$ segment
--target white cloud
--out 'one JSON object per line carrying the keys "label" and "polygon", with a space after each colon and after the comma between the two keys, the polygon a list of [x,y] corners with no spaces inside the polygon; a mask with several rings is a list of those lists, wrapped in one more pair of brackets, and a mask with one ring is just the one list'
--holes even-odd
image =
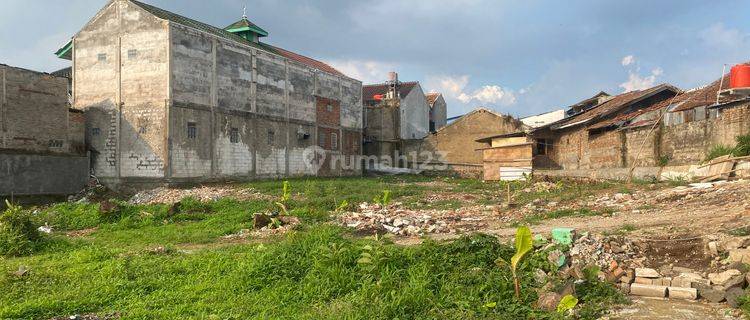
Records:
{"label": "white cloud", "polygon": [[461,76],[442,76],[429,78],[426,83],[430,90],[442,92],[447,97],[457,100],[462,103],[468,104],[474,101],[484,104],[495,104],[505,106],[513,105],[516,101],[516,95],[512,90],[496,85],[485,85],[470,92],[466,90],[469,83],[469,75],[463,75]]}
{"label": "white cloud", "polygon": [[362,81],[365,84],[381,83],[387,80],[387,73],[391,71],[397,70],[397,64],[393,63],[369,60],[329,60],[328,63],[333,67],[348,76]]}
{"label": "white cloud", "polygon": [[622,66],[628,66],[636,62],[634,55],[628,55],[624,57],[623,57],[621,61]]}
{"label": "white cloud", "polygon": [[636,72],[632,71],[633,70],[629,71],[629,76],[628,81],[621,83],[619,86],[623,88],[624,92],[628,92],[633,91],[646,89],[654,86],[656,82],[657,78],[663,74],[663,70],[657,67],[651,71],[651,74],[647,76],[642,76]]}
{"label": "white cloud", "polygon": [[515,94],[509,90],[496,85],[486,85],[476,90],[470,94],[462,93],[456,98],[465,103],[470,103],[473,99],[486,104],[497,104],[505,106],[512,105],[516,102]]}

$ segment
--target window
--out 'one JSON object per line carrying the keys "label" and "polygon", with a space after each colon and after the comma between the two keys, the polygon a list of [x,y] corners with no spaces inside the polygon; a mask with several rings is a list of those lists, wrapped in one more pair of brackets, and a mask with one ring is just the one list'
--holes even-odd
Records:
{"label": "window", "polygon": [[328,112],[332,112],[333,110],[333,106],[331,104],[327,104],[326,107],[326,111]]}
{"label": "window", "polygon": [[127,55],[128,59],[135,59],[137,57],[137,53],[138,53],[136,49],[130,49],[127,51]]}
{"label": "window", "polygon": [[97,60],[101,62],[105,62],[107,60],[107,56],[106,53],[99,53],[97,56]]}
{"label": "window", "polygon": [[188,122],[187,125],[187,135],[188,139],[196,139],[197,135],[197,127],[195,122]]}
{"label": "window", "polygon": [[338,148],[338,137],[336,133],[331,133],[331,149],[333,150],[337,150]]}
{"label": "window", "polygon": [[139,134],[146,134],[148,132],[147,127],[148,126],[143,125],[139,127]]}
{"label": "window", "polygon": [[51,140],[48,142],[48,146],[51,148],[62,148],[63,146],[63,141],[61,140]]}
{"label": "window", "polygon": [[537,139],[537,154],[540,155],[546,155],[547,153],[547,148],[548,144],[546,139]]}
{"label": "window", "polygon": [[326,137],[324,133],[320,133],[318,136],[319,139],[318,144],[321,147],[325,147],[325,137]]}
{"label": "window", "polygon": [[230,131],[230,142],[233,143],[238,143],[239,141],[239,132],[238,128],[231,128]]}
{"label": "window", "polygon": [[98,136],[102,133],[101,132],[100,128],[96,127],[98,128],[92,128],[91,132],[92,136]]}
{"label": "window", "polygon": [[267,133],[267,140],[269,145],[273,145],[275,138],[275,132],[272,130],[268,130]]}

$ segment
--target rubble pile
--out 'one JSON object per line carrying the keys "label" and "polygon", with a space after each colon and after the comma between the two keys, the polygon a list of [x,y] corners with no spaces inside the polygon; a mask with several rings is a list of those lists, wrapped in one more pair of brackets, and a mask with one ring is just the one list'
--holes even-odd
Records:
{"label": "rubble pile", "polygon": [[153,189],[141,191],[131,197],[129,203],[134,205],[145,204],[155,204],[159,203],[170,204],[174,204],[187,197],[192,197],[201,201],[215,201],[226,197],[241,200],[270,200],[274,197],[257,192],[252,189],[227,186],[203,186],[189,189],[180,189],[160,187]]}
{"label": "rubble pile", "polygon": [[427,234],[452,233],[474,231],[488,226],[489,219],[499,219],[495,215],[496,206],[467,207],[454,210],[412,210],[402,209],[400,203],[387,206],[382,206],[378,204],[361,203],[357,212],[346,212],[335,216],[339,224],[356,229],[361,232],[386,232],[397,235],[408,236],[415,236]]}
{"label": "rubble pile", "polygon": [[[640,239],[636,237],[591,235],[586,233],[579,236],[575,235],[575,231],[571,231],[572,240],[568,252],[555,250],[548,253],[548,260],[561,266],[557,276],[584,279],[585,275],[584,269],[590,266],[597,266],[599,271],[598,278],[615,284],[622,292],[632,295],[663,298],[695,300],[700,298],[713,303],[726,302],[730,307],[738,308],[738,298],[744,295],[744,290],[750,283],[750,269],[747,265],[750,260],[750,236],[742,237],[716,236],[685,238],[672,240],[687,242],[686,246],[662,239]],[[687,258],[681,260],[669,258],[688,250],[695,251]],[[660,248],[675,248],[673,252],[661,252]],[[662,256],[653,257],[660,252]],[[698,248],[691,248],[695,244]]]}

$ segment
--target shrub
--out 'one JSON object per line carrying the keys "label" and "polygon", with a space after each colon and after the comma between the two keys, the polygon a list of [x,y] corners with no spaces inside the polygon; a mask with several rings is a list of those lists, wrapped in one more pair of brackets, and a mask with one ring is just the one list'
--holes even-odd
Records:
{"label": "shrub", "polygon": [[733,155],[738,156],[746,156],[750,155],[750,134],[746,134],[748,135],[737,136],[735,139],[737,143],[737,144],[734,150]]}
{"label": "shrub", "polygon": [[5,256],[16,256],[28,254],[32,252],[36,243],[42,239],[42,236],[37,229],[38,227],[32,222],[32,218],[29,212],[24,210],[19,206],[14,205],[6,201],[7,208],[0,216],[0,255]]}
{"label": "shrub", "polygon": [[709,161],[718,157],[732,154],[733,150],[734,149],[730,147],[725,145],[715,145],[709,152],[706,158],[706,161]]}

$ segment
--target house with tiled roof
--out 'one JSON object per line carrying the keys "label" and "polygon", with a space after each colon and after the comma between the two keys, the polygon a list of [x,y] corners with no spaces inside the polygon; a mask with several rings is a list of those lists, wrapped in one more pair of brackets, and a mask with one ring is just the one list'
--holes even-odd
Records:
{"label": "house with tiled roof", "polygon": [[389,81],[383,83],[364,85],[362,89],[362,99],[365,113],[364,130],[365,139],[364,148],[364,154],[378,156],[390,156],[397,157],[397,153],[403,154],[401,147],[405,141],[424,139],[430,132],[430,107],[425,94],[419,82],[400,82],[395,72],[391,72]]}
{"label": "house with tiled roof", "polygon": [[316,163],[321,157],[311,157],[304,151],[316,146],[330,159],[335,156],[361,155],[363,110],[361,97],[362,83],[345,75],[324,62],[268,44],[264,40],[270,33],[252,22],[246,16],[222,29],[136,0],[111,0],[64,46],[55,53],[61,58],[72,60],[73,108],[85,111],[88,143],[93,158],[92,167],[100,181],[113,186],[132,183],[175,183],[313,175],[357,175],[359,171],[345,164],[328,161],[324,164]]}
{"label": "house with tiled roof", "polygon": [[593,169],[624,166],[629,159],[622,154],[627,153],[627,142],[623,142],[619,133],[604,125],[609,123],[621,115],[634,113],[658,103],[672,98],[682,91],[678,88],[667,84],[663,84],[643,90],[629,92],[600,99],[601,93],[584,101],[598,101],[592,106],[583,107],[576,113],[563,119],[535,129],[530,132],[536,143],[536,147],[534,151],[534,168],[551,168],[571,170],[582,169]]}

